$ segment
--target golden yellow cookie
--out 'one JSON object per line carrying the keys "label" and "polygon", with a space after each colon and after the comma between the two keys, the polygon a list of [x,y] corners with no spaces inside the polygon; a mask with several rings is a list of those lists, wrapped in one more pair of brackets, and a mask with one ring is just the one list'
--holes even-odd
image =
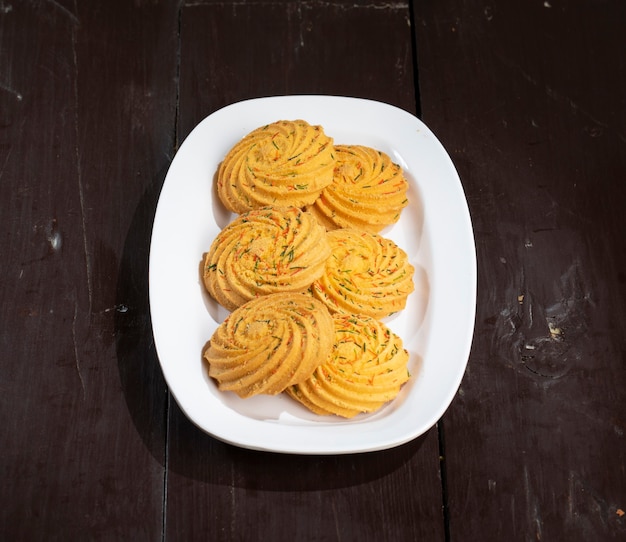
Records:
{"label": "golden yellow cookie", "polygon": [[258,209],[242,214],[222,230],[214,240],[205,256],[203,266],[203,279],[207,290],[213,298],[229,310],[233,310],[253,298],[279,292],[302,292],[307,290],[314,280],[321,276],[330,253],[330,247],[325,230],[312,215],[295,207]]}
{"label": "golden yellow cookie", "polygon": [[331,247],[331,255],[328,259],[323,275],[312,284],[311,291],[315,297],[323,301],[332,312],[342,312],[358,314],[364,314],[378,318],[382,318],[404,309],[408,295],[414,290],[413,276],[414,268],[408,261],[406,253],[391,240],[376,234],[350,229],[338,229],[326,233]]}
{"label": "golden yellow cookie", "polygon": [[310,376],[317,366],[326,360],[332,348],[334,333],[334,322],[325,306],[307,294],[274,294],[248,302],[230,314],[214,333],[203,356],[209,365],[209,375],[217,380],[219,390],[233,391],[243,398],[258,394],[278,394],[287,387],[303,381]]}
{"label": "golden yellow cookie", "polygon": [[327,136],[321,126],[314,126],[302,120],[282,120],[256,129],[247,135],[230,150],[218,168],[217,179],[217,192],[225,207],[233,212],[242,213],[253,209],[270,205],[294,206],[301,207],[311,204],[319,195],[322,189],[333,181],[334,155],[333,139]]}
{"label": "golden yellow cookie", "polygon": [[375,411],[397,396],[403,384],[409,379],[408,364],[409,354],[403,347],[402,340],[381,322],[368,316],[358,315],[336,314],[334,318],[335,326],[335,345],[326,363],[320,365],[306,381],[288,388],[286,393],[315,413],[323,415],[334,414],[348,418],[360,413]]}
{"label": "golden yellow cookie", "polygon": [[329,229],[338,227],[355,228],[375,233],[381,231],[384,227],[397,222],[403,209],[408,203],[407,197],[408,183],[400,166],[392,162],[387,154],[369,147],[356,145],[335,145],[336,162],[332,184],[323,190],[320,196],[309,209]]}

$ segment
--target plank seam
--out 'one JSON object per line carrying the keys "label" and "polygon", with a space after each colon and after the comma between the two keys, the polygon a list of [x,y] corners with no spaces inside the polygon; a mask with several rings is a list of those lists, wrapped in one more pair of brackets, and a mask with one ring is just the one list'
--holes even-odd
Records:
{"label": "plank seam", "polygon": [[450,542],[450,526],[448,494],[447,472],[447,468],[445,456],[445,440],[444,425],[441,419],[437,424],[439,450],[440,474],[442,493],[442,510],[444,526],[444,538],[445,542]]}
{"label": "plank seam", "polygon": [[418,55],[417,38],[417,20],[415,12],[415,2],[411,0],[408,4],[411,29],[411,39],[412,59],[414,94],[416,116],[421,119],[422,114],[420,89],[419,80]]}

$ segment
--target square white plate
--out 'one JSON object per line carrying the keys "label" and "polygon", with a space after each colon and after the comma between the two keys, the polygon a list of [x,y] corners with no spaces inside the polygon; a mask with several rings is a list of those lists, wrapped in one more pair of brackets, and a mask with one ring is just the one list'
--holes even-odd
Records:
{"label": "square white plate", "polygon": [[[470,217],[461,182],[449,156],[431,131],[418,118],[394,106],[369,100],[330,96],[286,96],[254,99],[230,105],[208,116],[188,135],[171,164],[160,195],[152,233],[149,269],[149,290],[153,333],[159,359],[168,387],[183,411],[198,427],[221,440],[246,448],[298,454],[338,454],[380,450],[403,444],[426,432],[445,412],[458,389],[467,364],[473,334],[476,298],[476,255]],[[415,291],[409,298],[406,309],[385,322],[401,337],[410,353],[409,367],[412,377],[396,399],[377,412],[348,420],[314,415],[286,396],[258,396],[243,400],[232,393],[219,392],[202,361],[202,350],[227,313],[205,293],[200,274],[201,260],[217,233],[234,217],[220,203],[214,188],[214,175],[223,157],[238,140],[258,127],[281,119],[302,119],[321,126],[339,144],[363,144],[385,152],[402,167],[409,182],[409,206],[404,210],[398,223],[380,232],[403,248],[415,268]]]}

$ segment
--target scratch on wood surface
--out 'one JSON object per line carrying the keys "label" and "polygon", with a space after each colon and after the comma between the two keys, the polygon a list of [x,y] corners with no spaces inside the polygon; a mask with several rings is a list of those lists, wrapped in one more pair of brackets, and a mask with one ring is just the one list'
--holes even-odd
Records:
{"label": "scratch on wood surface", "polygon": [[545,91],[547,95],[555,101],[564,103],[575,113],[580,113],[589,120],[596,124],[605,128],[609,127],[608,123],[600,120],[593,115],[589,112],[583,109],[575,102],[571,99],[566,96],[559,93],[553,89],[549,85],[545,85]]}
{"label": "scratch on wood surface", "polygon": [[72,324],[72,337],[74,350],[75,364],[78,376],[80,381],[84,400],[86,394],[85,385],[82,374],[80,364],[80,358],[78,349],[76,329],[76,325],[78,313],[78,303],[79,302],[75,301],[74,306],[74,314]]}
{"label": "scratch on wood surface", "polygon": [[580,473],[570,470],[568,476],[568,485],[567,502],[568,508],[566,521],[575,527],[578,532],[589,539],[593,539],[598,532],[610,528],[610,523],[620,518],[624,515],[621,511],[620,504],[611,504],[601,496],[595,487],[585,478]]}
{"label": "scratch on wood surface", "polygon": [[[592,137],[597,137],[602,134],[603,129],[610,129],[609,123],[598,118],[589,111],[585,109],[572,99],[556,90],[546,83],[540,81],[527,72],[516,62],[509,58],[503,56],[496,53],[496,55],[504,64],[518,72],[522,77],[525,80],[535,87],[539,88],[543,87],[545,94],[551,99],[557,103],[565,105],[572,113],[580,115],[600,128],[592,129],[588,131]],[[620,132],[615,133],[622,142],[626,142],[626,134]]]}
{"label": "scratch on wood surface", "polygon": [[230,507],[231,514],[230,523],[230,528],[231,538],[235,537],[237,532],[237,526],[236,495],[235,472],[235,468],[234,463],[231,463],[230,472],[231,477],[230,484],[230,496],[231,500]]}
{"label": "scratch on wood surface", "polygon": [[568,478],[568,492],[567,496],[568,510],[568,517],[570,520],[574,519],[574,499],[575,495],[574,488],[574,473],[570,471]]}
{"label": "scratch on wood surface", "polygon": [[510,510],[509,517],[511,518],[512,526],[512,531],[513,533],[517,532],[517,529],[516,520],[518,516],[517,508],[516,503],[515,494],[513,494],[510,498]]}
{"label": "scratch on wood surface", "polygon": [[99,311],[103,314],[105,314],[114,311],[122,314],[128,312],[129,309],[127,305],[123,304],[118,304],[114,306],[107,308],[101,311]]}
{"label": "scratch on wood surface", "polygon": [[62,14],[70,19],[73,24],[77,25],[81,24],[78,17],[72,12],[62,5],[55,0],[45,0],[48,4],[53,6],[55,9],[59,10]]}
{"label": "scratch on wood surface", "polygon": [[76,48],[76,30],[72,29],[72,47],[74,80],[74,129],[75,143],[74,147],[77,173],[77,181],[80,205],[81,223],[83,242],[83,249],[85,262],[88,296],[89,312],[91,314],[93,293],[91,261],[90,261],[86,226],[84,190],[82,176],[81,159],[79,145],[79,124],[78,109],[79,105],[78,94],[78,64]]}
{"label": "scratch on wood surface", "polygon": [[1,83],[0,84],[0,89],[1,89],[13,95],[17,100],[18,101],[22,101],[23,97],[23,96],[20,92],[5,84]]}
{"label": "scratch on wood surface", "polygon": [[1,180],[13,150],[13,147],[10,147],[5,157],[4,163],[0,169],[0,180]]}
{"label": "scratch on wood surface", "polygon": [[332,509],[335,526],[336,535],[337,537],[337,541],[341,541],[341,535],[339,525],[340,525],[338,515],[337,513],[335,500],[333,498],[332,503]]}
{"label": "scratch on wood surface", "polygon": [[[305,46],[303,28],[303,19],[301,5],[299,2],[296,6],[295,12],[297,16],[298,26],[298,38],[294,40],[295,47],[294,48],[296,53]],[[287,13],[288,23],[291,23],[291,19],[292,9],[288,9]],[[288,25],[291,26],[291,24]]]}
{"label": "scratch on wood surface", "polygon": [[529,522],[529,528],[534,530],[535,538],[538,542],[542,540],[542,521],[540,515],[537,499],[532,490],[530,483],[529,475],[527,466],[524,464],[524,490],[526,498],[527,512],[527,518]]}

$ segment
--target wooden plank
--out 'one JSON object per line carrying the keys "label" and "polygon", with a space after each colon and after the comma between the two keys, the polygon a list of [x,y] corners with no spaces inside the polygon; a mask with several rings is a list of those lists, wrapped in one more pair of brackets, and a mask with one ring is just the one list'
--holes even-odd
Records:
{"label": "wooden plank", "polygon": [[160,540],[162,528],[165,388],[150,341],[146,278],[149,235],[156,195],[173,150],[177,15],[175,6],[113,1],[96,4],[84,2],[2,2],[0,18],[0,173],[3,194],[0,203],[1,274],[4,282],[0,295],[2,330],[0,343],[2,402],[0,413],[0,439],[3,443],[0,536],[4,540]]}
{"label": "wooden plank", "polygon": [[623,238],[625,221],[626,121],[623,92],[626,76],[623,58],[623,25],[626,13],[622,2],[481,2],[461,0],[449,2],[415,2],[418,58],[423,117],[450,150],[463,180],[473,217],[479,261],[479,292],[476,331],[470,364],[459,395],[443,421],[450,540],[623,540],[626,526],[622,511],[626,502],[624,428],[626,332],[624,274],[626,266]]}
{"label": "wooden plank", "polygon": [[378,540],[387,541],[415,538],[419,533],[427,539],[442,540],[443,532],[436,431],[429,432],[425,437],[390,451],[355,455],[323,456],[293,456],[244,450],[216,441],[193,426],[175,406],[172,410],[168,468],[168,496],[166,534],[168,538],[194,539],[203,536],[216,540],[247,540],[253,538],[291,541],[295,536],[305,540]]}
{"label": "wooden plank", "polygon": [[[438,475],[439,456],[436,430],[428,433],[424,438],[389,452],[331,457],[288,456],[242,450],[219,442],[196,429],[173,404],[170,410],[168,462],[166,537],[170,539],[252,540],[443,540],[441,485]],[[259,2],[248,4],[198,1],[183,7],[181,24],[180,114],[179,133],[181,141],[202,118],[226,104],[252,97],[302,93],[342,94],[382,100],[415,112],[415,94],[409,9],[406,4],[319,2]]]}
{"label": "wooden plank", "polygon": [[183,139],[200,120],[220,107],[248,98],[290,94],[326,94],[368,98],[387,102],[414,113],[416,109],[410,16],[407,3],[374,2],[361,5],[338,1],[322,3],[315,2],[263,1],[251,5],[207,0],[190,3],[183,11],[181,53],[181,86],[180,91],[181,113],[179,135]]}

